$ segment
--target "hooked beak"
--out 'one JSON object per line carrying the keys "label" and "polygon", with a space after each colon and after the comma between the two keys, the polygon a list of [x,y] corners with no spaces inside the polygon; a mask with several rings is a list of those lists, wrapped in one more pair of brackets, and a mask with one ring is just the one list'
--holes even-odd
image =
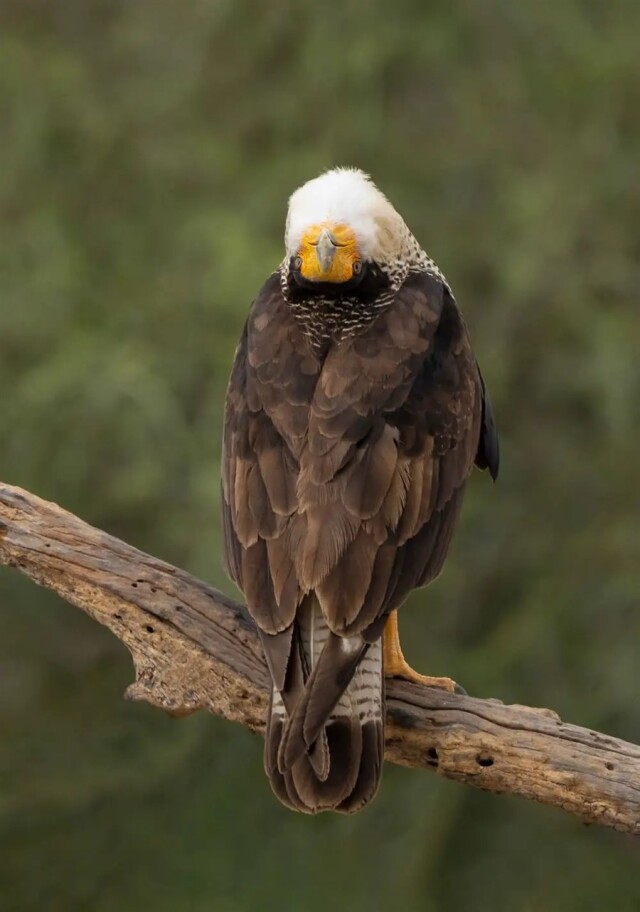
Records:
{"label": "hooked beak", "polygon": [[316,254],[322,273],[328,273],[331,271],[337,248],[339,245],[337,239],[330,229],[324,227],[318,236],[316,247]]}

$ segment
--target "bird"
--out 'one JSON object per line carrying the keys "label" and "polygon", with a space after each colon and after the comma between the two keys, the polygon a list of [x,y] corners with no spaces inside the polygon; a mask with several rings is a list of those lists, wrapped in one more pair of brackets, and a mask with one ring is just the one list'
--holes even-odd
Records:
{"label": "bird", "polygon": [[286,807],[306,813],[360,811],[375,795],[381,779],[384,753],[384,677],[392,676],[453,692],[459,689],[453,679],[421,676],[406,661],[399,643],[397,612],[410,592],[435,580],[443,566],[473,465],[498,478],[499,452],[494,412],[459,309],[444,275],[422,248],[399,213],[367,174],[354,167],[330,169],[299,187],[288,200],[284,258],[255,297],[236,350],[226,396],[222,447],[221,496],[225,568],[244,596],[264,650],[271,686],[263,761],[273,792]]}

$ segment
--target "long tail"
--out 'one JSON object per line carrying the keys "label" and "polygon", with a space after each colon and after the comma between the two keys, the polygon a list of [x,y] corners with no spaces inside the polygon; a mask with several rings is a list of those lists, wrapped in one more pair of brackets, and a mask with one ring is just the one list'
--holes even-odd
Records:
{"label": "long tail", "polygon": [[380,639],[369,645],[360,635],[340,637],[330,632],[315,596],[309,596],[298,610],[287,670],[286,684],[282,691],[273,686],[265,744],[265,768],[275,794],[286,806],[308,813],[330,810],[352,813],[363,807],[375,795],[382,773],[384,745],[384,722],[382,648]]}

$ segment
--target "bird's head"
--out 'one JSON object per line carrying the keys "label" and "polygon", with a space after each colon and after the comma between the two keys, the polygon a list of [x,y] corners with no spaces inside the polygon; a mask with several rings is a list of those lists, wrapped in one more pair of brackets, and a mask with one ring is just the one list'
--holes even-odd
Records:
{"label": "bird's head", "polygon": [[367,175],[358,169],[336,168],[306,183],[294,192],[289,201],[285,238],[286,251],[294,277],[300,284],[310,288],[318,286],[348,289],[358,285],[370,264],[374,263],[382,267],[400,256],[408,234],[404,221]]}

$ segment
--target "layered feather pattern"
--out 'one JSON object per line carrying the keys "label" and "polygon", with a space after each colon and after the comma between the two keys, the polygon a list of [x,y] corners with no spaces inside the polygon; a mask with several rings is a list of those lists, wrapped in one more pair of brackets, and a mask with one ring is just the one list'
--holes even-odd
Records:
{"label": "layered feather pattern", "polygon": [[386,306],[365,311],[341,333],[331,298],[316,299],[318,331],[309,332],[309,306],[300,317],[285,265],[268,280],[253,306],[236,355],[228,392],[225,420],[222,489],[226,565],[231,576],[245,594],[248,608],[258,627],[273,683],[265,749],[265,767],[274,791],[284,804],[305,812],[358,810],[374,795],[381,777],[384,742],[383,674],[381,636],[388,613],[399,606],[412,588],[429,583],[442,569],[462,500],[464,485],[475,461],[497,472],[497,441],[491,407],[456,304],[440,276],[420,267],[408,272],[390,296],[388,276],[383,276]]}

